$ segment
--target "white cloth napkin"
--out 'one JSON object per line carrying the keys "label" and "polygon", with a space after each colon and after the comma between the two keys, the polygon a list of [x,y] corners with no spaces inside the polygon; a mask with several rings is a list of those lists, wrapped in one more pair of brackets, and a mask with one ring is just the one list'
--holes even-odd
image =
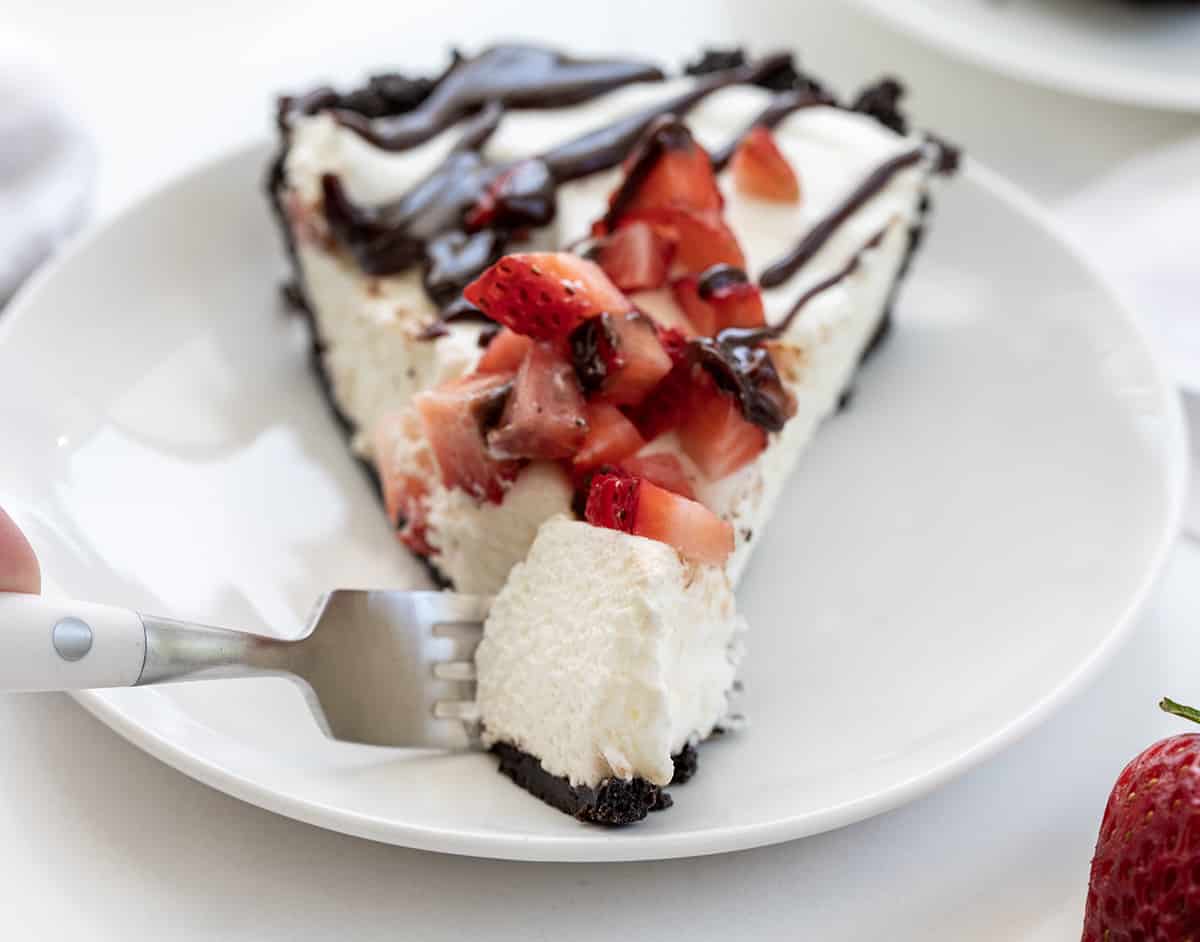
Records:
{"label": "white cloth napkin", "polygon": [[95,174],[95,159],[89,136],[66,106],[50,69],[27,50],[9,43],[0,43],[0,306],[9,298],[19,285],[85,217]]}
{"label": "white cloth napkin", "polygon": [[1142,318],[1166,366],[1184,392],[1184,405],[1191,430],[1192,462],[1191,499],[1184,527],[1195,538],[1200,538],[1200,137],[1179,143],[1135,161],[1060,206],[1061,216],[1085,253],[1121,288]]}

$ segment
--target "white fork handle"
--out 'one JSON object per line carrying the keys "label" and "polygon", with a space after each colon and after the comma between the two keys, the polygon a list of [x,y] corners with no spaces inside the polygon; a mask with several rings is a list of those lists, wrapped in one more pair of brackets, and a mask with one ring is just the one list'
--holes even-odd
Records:
{"label": "white fork handle", "polygon": [[146,659],[146,631],[140,616],[132,610],[102,605],[11,593],[0,593],[0,691],[56,691],[131,686],[139,681]]}

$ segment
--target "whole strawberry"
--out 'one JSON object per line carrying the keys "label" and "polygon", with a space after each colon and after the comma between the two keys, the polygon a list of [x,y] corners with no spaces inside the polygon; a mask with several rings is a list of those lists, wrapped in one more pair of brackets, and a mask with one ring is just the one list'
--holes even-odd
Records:
{"label": "whole strawberry", "polygon": [[[1114,785],[1105,810],[1092,863],[1082,938],[1084,942],[1200,940],[1200,733],[1168,737],[1145,750],[1126,766]],[[1159,706],[1168,712],[1200,723],[1200,711],[1164,699]]]}

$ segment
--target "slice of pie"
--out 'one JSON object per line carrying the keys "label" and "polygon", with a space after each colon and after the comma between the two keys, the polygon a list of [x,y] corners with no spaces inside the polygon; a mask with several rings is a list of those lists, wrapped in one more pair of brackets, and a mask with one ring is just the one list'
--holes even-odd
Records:
{"label": "slice of pie", "polygon": [[477,656],[478,702],[485,738],[514,782],[581,820],[623,825],[670,803],[663,788],[692,774],[697,743],[731,724],[729,706],[744,628],[731,593],[789,473],[820,422],[838,407],[861,360],[887,332],[891,302],[925,222],[931,178],[956,167],[954,150],[931,136],[908,134],[895,82],[876,83],[846,107],[781,55],[748,61],[739,53],[709,53],[678,79],[636,61],[575,59],[535,46],[500,46],[455,62],[433,82],[380,75],[349,96],[325,89],[280,102],[281,149],[269,182],[295,268],[290,295],[311,319],[320,375],[358,453],[374,471],[396,534],[446,583],[462,591],[498,594]]}

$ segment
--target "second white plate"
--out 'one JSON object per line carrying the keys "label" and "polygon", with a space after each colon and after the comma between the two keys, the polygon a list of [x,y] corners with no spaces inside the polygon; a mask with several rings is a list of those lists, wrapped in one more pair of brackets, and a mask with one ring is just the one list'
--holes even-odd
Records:
{"label": "second white plate", "polygon": [[[277,812],[345,832],[419,848],[502,858],[581,861],[665,858],[733,850],[800,837],[876,814],[928,791],[1026,732],[1080,686],[1114,648],[1160,568],[1178,523],[1184,455],[1177,402],[1127,313],[1021,193],[972,164],[940,199],[930,237],[907,285],[893,338],[864,372],[851,409],[827,424],[782,500],[739,594],[752,629],[745,683],[750,729],[704,746],[697,779],[675,791],[675,809],[616,833],[583,826],[509,784],[485,755],[442,756],[339,744],[324,740],[286,682],[244,681],[88,693],[80,700],[122,735],[199,780]],[[280,248],[258,189],[266,151],[255,146],[203,168],[129,210],[39,278],[0,323],[0,423],[5,435],[0,501],[27,526],[55,585],[72,595],[285,635],[297,631],[316,594],[332,585],[413,585],[422,573],[394,539],[316,388],[302,325],[277,307]]]}
{"label": "second white plate", "polygon": [[1078,94],[1134,105],[1200,112],[1200,5],[1186,1],[1154,3],[1140,7],[1117,0],[853,0],[860,8],[950,54],[1009,75]]}

